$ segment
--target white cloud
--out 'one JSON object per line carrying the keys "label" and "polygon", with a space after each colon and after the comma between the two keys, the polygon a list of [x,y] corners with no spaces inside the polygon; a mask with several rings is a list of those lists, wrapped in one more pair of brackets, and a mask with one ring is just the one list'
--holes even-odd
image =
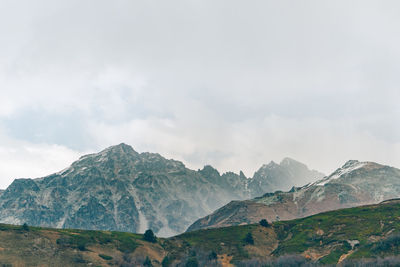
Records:
{"label": "white cloud", "polygon": [[399,167],[400,157],[400,142],[394,143],[384,141],[370,134],[366,131],[359,130],[350,120],[339,120],[335,121],[316,118],[292,119],[272,115],[261,119],[248,120],[231,124],[209,117],[208,124],[195,121],[187,128],[188,122],[180,121],[161,120],[154,118],[143,120],[135,120],[119,125],[93,124],[90,127],[98,143],[111,145],[122,141],[132,145],[140,152],[145,151],[158,152],[167,157],[181,160],[192,168],[200,168],[206,164],[210,164],[223,171],[236,171],[243,170],[249,176],[263,164],[273,160],[277,161],[288,156],[309,164],[310,167],[323,171],[328,174],[350,159],[357,159],[363,161],[374,161]]}
{"label": "white cloud", "polygon": [[1,139],[0,144],[0,188],[6,188],[15,178],[33,178],[46,176],[63,169],[77,159],[83,154],[60,145],[48,144],[34,144],[24,141],[15,140],[0,134]]}

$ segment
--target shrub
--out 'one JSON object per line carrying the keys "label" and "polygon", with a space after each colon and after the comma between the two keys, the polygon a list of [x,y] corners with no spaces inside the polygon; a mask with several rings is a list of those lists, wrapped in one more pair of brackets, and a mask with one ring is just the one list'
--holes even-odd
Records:
{"label": "shrub", "polygon": [[252,234],[249,232],[246,236],[244,240],[246,243],[254,245],[252,244],[254,244],[254,240]]}
{"label": "shrub", "polygon": [[269,225],[268,221],[265,219],[261,219],[263,220],[260,220],[259,224],[264,227],[268,227]]}
{"label": "shrub", "polygon": [[156,237],[151,229],[147,230],[146,231],[144,234],[143,239],[146,241],[150,242],[155,243],[157,242],[157,238]]}
{"label": "shrub", "polygon": [[85,251],[86,249],[86,247],[84,243],[79,243],[81,244],[78,244],[77,248],[81,251]]}
{"label": "shrub", "polygon": [[27,223],[24,223],[22,226],[22,230],[27,231],[29,231],[29,225],[28,227]]}
{"label": "shrub", "polygon": [[215,260],[219,257],[217,257],[217,253],[214,251],[212,251],[209,256],[209,259],[211,260]]}

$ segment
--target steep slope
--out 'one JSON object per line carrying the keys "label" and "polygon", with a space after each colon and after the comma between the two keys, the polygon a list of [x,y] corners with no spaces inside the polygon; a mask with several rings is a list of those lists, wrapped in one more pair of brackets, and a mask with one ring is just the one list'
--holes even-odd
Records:
{"label": "steep slope", "polygon": [[388,199],[400,197],[400,170],[395,168],[370,162],[360,162],[353,160],[346,163],[343,167],[338,169],[329,176],[311,184],[302,187],[294,188],[288,192],[284,192],[278,191],[274,193],[268,193],[263,196],[251,200],[239,201],[233,201],[209,215],[197,221],[187,229],[190,231],[203,228],[218,227],[236,225],[247,223],[254,223],[264,218],[270,221],[295,219],[326,211],[375,203]]}
{"label": "steep slope", "polygon": [[[264,176],[260,175],[253,179],[247,179],[243,173],[237,174],[230,172],[221,174],[211,166],[205,166],[202,170],[194,171],[187,168],[179,161],[165,159],[157,153],[137,153],[129,145],[121,144],[106,149],[98,153],[84,156],[63,171],[38,179],[16,179],[0,196],[0,222],[14,224],[28,223],[30,225],[51,227],[126,231],[143,233],[146,229],[151,228],[160,236],[169,236],[182,232],[194,221],[212,212],[234,199],[240,200],[260,195],[268,191],[269,180],[279,182],[274,184],[274,189],[290,182],[284,179],[295,179],[296,175],[277,177],[278,173],[263,171]],[[251,185],[255,179],[263,185],[263,191]],[[314,173],[305,168],[305,172],[299,176],[299,180]],[[289,168],[280,167],[282,173],[290,172]]]}
{"label": "steep slope", "polygon": [[296,220],[276,222],[266,227],[256,224],[194,231],[166,239],[160,237],[153,243],[144,241],[143,235],[119,232],[54,229],[4,225],[0,223],[0,265],[6,266],[172,266],[315,266],[341,263],[345,266],[377,266],[399,266],[400,238],[400,200],[390,200],[379,204],[332,211]]}

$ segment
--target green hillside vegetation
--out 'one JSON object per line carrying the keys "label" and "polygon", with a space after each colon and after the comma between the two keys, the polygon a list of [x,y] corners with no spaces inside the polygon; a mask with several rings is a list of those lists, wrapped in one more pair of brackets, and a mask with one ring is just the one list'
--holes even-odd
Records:
{"label": "green hillside vegetation", "polygon": [[[228,266],[229,263],[240,266],[268,266],[280,262],[312,263],[317,265],[342,263],[349,264],[355,261],[365,261],[366,258],[384,261],[383,259],[400,254],[400,200],[391,200],[380,204],[340,210],[328,212],[301,219],[277,222],[266,226],[255,224],[203,230],[185,233],[168,239],[157,238],[151,242],[146,241],[143,235],[121,232],[75,230],[71,229],[54,229],[25,226],[16,226],[0,224],[0,266],[86,266],[90,264],[94,266],[174,266],[179,263],[183,266]],[[391,257],[392,262],[398,259]]]}
{"label": "green hillside vegetation", "polygon": [[318,253],[321,257],[318,262],[327,263],[337,263],[342,255],[348,254],[347,259],[367,258],[392,255],[396,255],[400,244],[398,234],[400,231],[400,203],[397,199],[380,204],[340,210],[328,212],[297,220],[275,223],[274,225],[279,241],[279,246],[274,252],[275,256],[287,254],[298,254],[309,255],[311,252]]}

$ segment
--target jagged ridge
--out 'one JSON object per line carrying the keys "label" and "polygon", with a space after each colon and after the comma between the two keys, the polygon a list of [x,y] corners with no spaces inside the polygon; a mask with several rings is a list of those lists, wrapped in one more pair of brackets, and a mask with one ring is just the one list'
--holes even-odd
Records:
{"label": "jagged ridge", "polygon": [[247,179],[242,172],[238,175],[232,172],[221,174],[211,166],[206,166],[201,170],[196,171],[186,168],[182,162],[167,159],[156,153],[139,153],[125,143],[105,149],[101,152],[84,156],[67,168],[57,173],[38,179],[16,179],[0,196],[0,221],[4,223],[19,224],[28,223],[29,225],[64,228],[94,229],[143,232],[148,228],[153,229],[158,235],[169,236],[183,231],[195,220],[208,214],[232,200],[239,200],[253,197],[272,190],[284,189],[290,184],[295,184],[306,179],[313,181],[316,174],[302,164],[301,168],[304,172],[297,176],[294,173],[299,164],[292,160],[283,164],[274,166],[274,171],[263,166],[252,179]]}
{"label": "jagged ridge", "polygon": [[387,199],[396,198],[400,197],[400,170],[392,167],[386,166],[371,162],[359,162],[355,160],[350,160],[330,175],[318,181],[302,187],[294,187],[288,192],[284,192],[278,191],[274,193],[268,193],[262,196],[251,200],[231,202],[213,213],[197,221],[187,229],[190,231],[203,228],[209,228],[243,224],[244,223],[254,223],[264,218],[270,221],[281,220],[287,220],[304,217],[326,211],[369,204],[377,203]]}

